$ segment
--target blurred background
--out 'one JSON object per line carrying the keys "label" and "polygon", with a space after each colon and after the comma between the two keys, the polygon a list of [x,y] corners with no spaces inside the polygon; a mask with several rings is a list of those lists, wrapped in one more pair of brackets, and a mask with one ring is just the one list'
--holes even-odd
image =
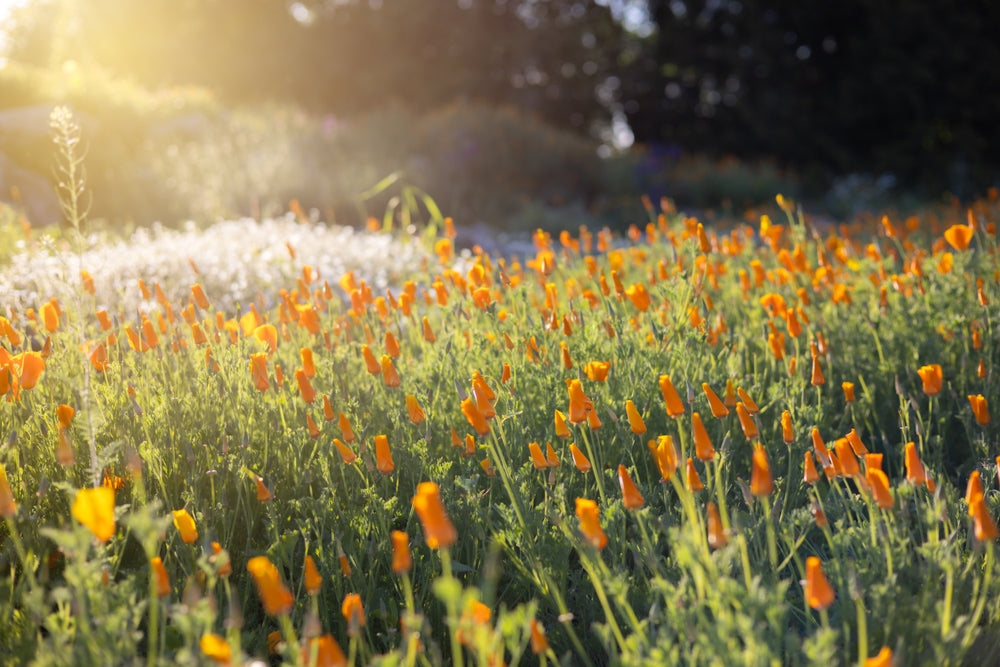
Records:
{"label": "blurred background", "polygon": [[[354,226],[381,212],[394,187],[420,188],[461,224],[481,223],[504,229],[572,228],[581,223],[620,226],[643,218],[639,195],[665,196],[701,215],[744,215],[784,192],[826,215],[845,219],[871,207],[973,197],[1000,183],[1000,99],[1000,3],[972,0],[545,0],[0,0],[0,200],[16,202],[36,224],[58,221],[47,114],[55,103],[70,104],[83,128],[93,216],[122,224],[175,223],[285,211],[293,198],[325,219]],[[392,186],[373,195],[371,187],[392,173],[399,177]]]}

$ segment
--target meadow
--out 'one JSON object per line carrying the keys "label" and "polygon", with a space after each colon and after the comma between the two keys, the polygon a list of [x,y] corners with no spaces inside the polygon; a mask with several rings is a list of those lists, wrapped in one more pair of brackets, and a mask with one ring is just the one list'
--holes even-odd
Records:
{"label": "meadow", "polygon": [[[143,252],[88,234],[78,137],[70,118],[56,124],[66,227],[34,230],[9,205],[0,214],[4,276],[38,276],[5,296],[0,341],[0,641],[8,664],[568,665],[985,664],[1000,660],[1000,578],[995,571],[1000,451],[988,404],[999,396],[996,302],[1000,297],[996,191],[969,205],[929,208],[907,219],[819,227],[785,196],[755,221],[709,226],[677,211],[669,199],[642,202],[646,214],[623,234],[587,228],[535,233],[527,256],[497,256],[455,248],[456,223],[423,202],[404,227],[391,215],[346,238],[296,207],[283,220],[155,236]],[[248,246],[251,229],[269,236],[266,246]],[[371,255],[338,257],[366,244]],[[148,254],[147,264],[115,263]]]}

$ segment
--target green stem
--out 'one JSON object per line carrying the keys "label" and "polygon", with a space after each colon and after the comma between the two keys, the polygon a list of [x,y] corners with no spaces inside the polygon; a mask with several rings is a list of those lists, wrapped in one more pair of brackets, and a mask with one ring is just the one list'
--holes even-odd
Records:
{"label": "green stem", "polygon": [[[456,607],[456,601],[453,596],[448,598],[447,603],[447,608],[450,641],[452,656],[452,665],[455,667],[460,667],[464,664],[462,658],[462,650],[458,638],[458,624],[459,622],[458,611]],[[447,547],[439,550],[442,566],[442,576],[447,579],[453,579],[450,555],[450,551]]]}

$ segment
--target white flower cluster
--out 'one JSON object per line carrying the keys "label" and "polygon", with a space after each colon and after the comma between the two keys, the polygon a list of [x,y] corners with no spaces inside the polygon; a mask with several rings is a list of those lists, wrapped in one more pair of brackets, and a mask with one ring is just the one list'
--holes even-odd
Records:
{"label": "white flower cluster", "polygon": [[399,276],[418,268],[425,255],[417,241],[355,231],[351,228],[319,223],[299,223],[291,214],[278,219],[221,221],[203,230],[190,223],[181,231],[157,227],[137,231],[130,239],[114,243],[99,243],[91,239],[90,247],[81,253],[34,248],[15,255],[7,266],[0,268],[0,304],[19,310],[37,306],[52,297],[68,302],[82,293],[81,268],[93,275],[97,307],[128,314],[156,307],[142,297],[138,282],[142,279],[151,291],[157,282],[173,304],[187,304],[192,284],[199,283],[214,307],[233,313],[238,305],[260,300],[267,307],[276,301],[279,288],[293,289],[304,265],[312,266],[313,275],[329,281],[339,294],[336,282],[345,272],[352,270],[379,291],[398,282]]}

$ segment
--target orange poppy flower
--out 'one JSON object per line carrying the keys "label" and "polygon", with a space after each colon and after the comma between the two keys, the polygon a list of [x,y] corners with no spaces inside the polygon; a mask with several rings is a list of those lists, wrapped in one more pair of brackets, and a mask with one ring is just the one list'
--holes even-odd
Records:
{"label": "orange poppy flower", "polygon": [[217,566],[217,574],[221,577],[228,577],[232,572],[232,565],[229,559],[229,555],[221,546],[218,542],[211,542],[212,554],[209,559],[210,563]]}
{"label": "orange poppy flower", "polygon": [[584,392],[580,380],[576,379],[571,379],[567,384],[569,396],[569,422],[575,424],[581,423],[587,420],[587,412],[592,406],[591,402]]}
{"label": "orange poppy flower", "polygon": [[963,251],[969,248],[975,229],[970,225],[957,224],[951,226],[945,230],[944,235],[945,240],[957,251]]}
{"label": "orange poppy flower", "polygon": [[887,476],[882,470],[872,467],[867,469],[865,476],[877,505],[883,509],[891,509],[894,505],[894,499],[889,488],[889,481]]}
{"label": "orange poppy flower", "polygon": [[852,449],[854,454],[858,457],[866,456],[869,453],[866,447],[861,440],[856,430],[852,428],[850,432],[845,436]]}
{"label": "orange poppy flower", "polygon": [[922,389],[925,394],[929,396],[937,395],[941,391],[943,384],[942,367],[938,364],[933,364],[920,367],[917,372],[923,384]]}
{"label": "orange poppy flower", "polygon": [[450,547],[457,539],[457,531],[445,512],[440,497],[440,491],[438,485],[433,482],[423,482],[418,485],[416,495],[412,498],[412,503],[424,530],[425,538],[428,547],[434,549]]}
{"label": "orange poppy flower", "polygon": [[813,356],[812,359],[811,375],[810,384],[813,386],[819,386],[825,384],[825,379],[819,359],[819,356]]}
{"label": "orange poppy flower", "polygon": [[307,554],[304,559],[304,564],[303,579],[306,590],[309,595],[316,595],[320,590],[323,579],[319,572],[311,555]]}
{"label": "orange poppy flower", "polygon": [[804,471],[803,480],[806,483],[811,485],[816,483],[819,479],[819,475],[814,462],[812,451],[807,450],[804,454],[804,462],[803,467]]}
{"label": "orange poppy flower", "polygon": [[334,438],[333,443],[345,464],[348,465],[352,464],[357,458],[357,454],[352,450],[338,438]]}
{"label": "orange poppy flower", "polygon": [[381,357],[381,369],[383,382],[386,387],[397,387],[401,385],[401,380],[394,366],[391,358],[387,355],[383,354]]}
{"label": "orange poppy flower", "polygon": [[767,496],[774,492],[774,484],[766,451],[763,446],[759,442],[754,445],[752,457],[752,464],[750,488],[752,496]]}
{"label": "orange poppy flower", "polygon": [[156,587],[156,592],[159,597],[165,597],[170,595],[171,591],[171,586],[169,576],[163,563],[161,557],[154,557],[150,560],[150,564]]}
{"label": "orange poppy flower", "polygon": [[846,381],[841,383],[842,389],[844,394],[845,402],[850,403],[855,402],[854,383]]}
{"label": "orange poppy flower", "polygon": [[689,491],[696,492],[703,490],[705,488],[698,472],[694,465],[692,458],[688,457],[686,461],[686,480]]}
{"label": "orange poppy flower", "polygon": [[182,539],[186,543],[191,544],[198,540],[198,532],[193,517],[183,508],[172,512],[174,525],[180,534]]}
{"label": "orange poppy flower", "polygon": [[256,475],[255,479],[257,500],[260,502],[268,502],[272,500],[273,496],[267,486],[266,486],[262,477]]}
{"label": "orange poppy flower", "polygon": [[606,380],[611,364],[611,362],[591,361],[582,366],[584,371],[590,381],[603,382]]}
{"label": "orange poppy flower", "polygon": [[487,477],[495,477],[496,471],[494,467],[490,461],[488,457],[480,460],[480,465]]}
{"label": "orange poppy flower", "polygon": [[529,445],[529,449],[533,466],[537,469],[544,469],[548,467],[548,463],[544,455],[538,442],[531,442]]}
{"label": "orange poppy flower", "polygon": [[72,516],[89,529],[100,542],[106,542],[115,534],[116,526],[114,514],[115,506],[115,495],[113,489],[103,486],[92,488],[85,488],[78,490],[71,508]]}
{"label": "orange poppy flower", "polygon": [[467,397],[461,401],[460,407],[463,414],[471,426],[476,430],[479,435],[484,436],[490,432],[490,427],[488,422],[476,406],[472,398]]}
{"label": "orange poppy flower", "polygon": [[316,369],[312,349],[307,347],[302,347],[300,350],[300,358],[302,362],[302,368],[308,378],[313,378],[316,374]]}
{"label": "orange poppy flower", "polygon": [[743,431],[747,440],[752,440],[759,437],[759,431],[752,417],[751,417],[742,401],[738,401],[736,405],[736,411]]}
{"label": "orange poppy flower", "polygon": [[[302,645],[300,660],[301,664],[315,665],[315,667],[347,667],[348,661],[337,641],[329,633],[310,639],[308,643]],[[315,663],[311,662],[314,655],[316,659]],[[280,634],[278,640],[280,641]]]}
{"label": "orange poppy flower", "polygon": [[781,419],[782,437],[785,444],[790,446],[794,441],[794,432],[790,413],[787,409],[782,412]]}
{"label": "orange poppy flower", "polygon": [[415,396],[412,394],[406,394],[405,400],[408,416],[411,422],[415,424],[420,424],[426,420],[426,416]]}
{"label": "orange poppy flower", "polygon": [[381,373],[382,369],[381,365],[368,345],[362,345],[361,352],[366,365],[367,373],[374,375]]}
{"label": "orange poppy flower", "polygon": [[737,388],[737,393],[739,400],[743,402],[745,408],[749,415],[753,416],[759,413],[760,410],[758,406],[742,387]]}
{"label": "orange poppy flower", "polygon": [[720,418],[727,416],[729,414],[729,410],[718,396],[707,383],[702,383],[702,389],[708,400],[713,417]]}
{"label": "orange poppy flower", "polygon": [[650,440],[649,449],[653,455],[660,473],[662,481],[668,481],[676,471],[678,464],[678,457],[671,435],[661,435],[656,442]]}
{"label": "orange poppy flower", "polygon": [[877,655],[865,660],[864,667],[893,667],[893,652],[889,647],[883,646]]}
{"label": "orange poppy flower", "polygon": [[640,435],[646,432],[646,427],[642,418],[632,400],[627,400],[625,405],[627,417],[632,431],[635,435]]}
{"label": "orange poppy flower", "polygon": [[191,288],[192,296],[198,307],[204,310],[208,309],[210,305],[202,287],[199,283],[195,283]]}
{"label": "orange poppy flower", "polygon": [[391,534],[391,538],[393,551],[392,566],[394,573],[399,574],[409,571],[412,567],[412,558],[409,546],[409,537],[407,533],[399,530],[394,530]]}
{"label": "orange poppy flower", "polygon": [[642,312],[647,311],[652,301],[649,294],[643,283],[636,283],[625,288],[625,295],[637,310]]}
{"label": "orange poppy flower", "polygon": [[307,375],[302,368],[296,370],[294,374],[302,399],[308,404],[313,403],[317,395],[316,391],[313,387]]}
{"label": "orange poppy flower", "polygon": [[207,633],[201,637],[199,644],[200,650],[204,655],[218,664],[227,666],[231,664],[232,656],[232,650],[225,638],[213,633]]}
{"label": "orange poppy flower", "polygon": [[546,445],[546,449],[545,458],[547,462],[549,467],[559,467],[560,463],[555,451],[551,443],[547,441]]}
{"label": "orange poppy flower", "polygon": [[544,653],[550,648],[546,637],[544,628],[540,622],[533,618],[529,623],[531,648],[534,655],[538,655]]}
{"label": "orange poppy flower", "polygon": [[804,592],[807,603],[812,609],[823,610],[828,608],[834,603],[835,593],[823,571],[820,559],[814,556],[809,556],[806,563],[806,578],[804,584]]}
{"label": "orange poppy flower", "polygon": [[568,347],[564,341],[560,341],[560,348],[561,362],[564,369],[569,370],[573,368],[573,363],[571,355]]}
{"label": "orange poppy flower", "polygon": [[5,468],[1,463],[0,466],[0,517],[9,518],[13,518],[16,514],[18,506],[14,499]]}
{"label": "orange poppy flower", "polygon": [[425,341],[429,343],[435,343],[436,337],[431,327],[427,317],[422,317],[422,334]]}
{"label": "orange poppy flower", "polygon": [[978,470],[974,470],[970,475],[967,483],[967,487],[965,495],[965,499],[969,507],[969,516],[972,516],[972,502],[976,495],[982,496],[984,492],[982,484],[980,472]]}
{"label": "orange poppy flower", "polygon": [[585,473],[589,472],[592,468],[591,462],[589,460],[581,450],[573,442],[569,446],[570,451],[574,464],[580,472]]}
{"label": "orange poppy flower", "polygon": [[685,410],[679,395],[668,374],[659,375],[659,384],[662,396],[666,405],[667,414],[672,418],[676,418],[683,414]]}
{"label": "orange poppy flower", "polygon": [[356,438],[348,419],[341,411],[338,415],[338,425],[341,431],[344,442],[350,443]]}
{"label": "orange poppy flower", "polygon": [[695,445],[695,450],[697,458],[704,461],[712,460],[716,452],[698,412],[692,412],[692,424],[693,438]]}
{"label": "orange poppy flower", "polygon": [[713,549],[718,549],[724,546],[729,542],[723,527],[722,521],[715,503],[710,501],[706,506],[707,519],[708,543]]}
{"label": "orange poppy flower", "polygon": [[401,352],[399,344],[397,340],[391,331],[386,331],[384,339],[384,346],[387,354],[393,358],[398,358]]}
{"label": "orange poppy flower", "polygon": [[26,351],[10,357],[8,367],[14,379],[16,392],[17,388],[29,390],[35,387],[45,369],[46,364],[40,353],[31,351]]}
{"label": "orange poppy flower", "polygon": [[577,498],[575,502],[576,506],[576,513],[580,525],[580,529],[584,536],[591,545],[598,550],[602,549],[607,545],[608,539],[601,527],[599,517],[599,510],[596,502],[583,498]]}
{"label": "orange poppy flower", "polygon": [[981,493],[975,495],[972,499],[969,509],[970,514],[973,518],[974,526],[974,534],[976,539],[981,542],[991,541],[1000,536],[1000,532],[996,523],[990,514],[985,502],[983,495]]}
{"label": "orange poppy flower", "polygon": [[247,568],[254,580],[265,611],[269,616],[278,616],[290,612],[293,605],[293,596],[283,583],[279,571],[266,556],[257,556],[250,559],[247,563]]}
{"label": "orange poppy flower", "polygon": [[389,446],[387,436],[385,435],[376,435],[374,439],[375,443],[376,463],[376,467],[381,473],[386,475],[390,474],[394,471],[395,466]]}
{"label": "orange poppy flower", "polygon": [[365,617],[364,610],[360,595],[356,593],[347,593],[342,604],[342,613],[348,625],[347,634],[352,637],[357,635],[365,624]]}
{"label": "orange poppy flower", "polygon": [[329,396],[323,394],[323,407],[324,421],[328,422],[333,420],[335,416]]}
{"label": "orange poppy flower", "polygon": [[57,407],[56,412],[60,427],[64,429],[69,429],[72,424],[72,420],[75,414],[75,410],[71,405],[62,404]]}
{"label": "orange poppy flower", "polygon": [[646,502],[628,472],[624,465],[619,465],[618,470],[618,477],[623,496],[623,503],[627,509],[632,510],[641,508]]}
{"label": "orange poppy flower", "polygon": [[267,390],[270,386],[267,368],[267,358],[265,353],[251,353],[250,358],[250,369],[253,383],[257,390],[262,392]]}
{"label": "orange poppy flower", "polygon": [[94,369],[100,372],[107,370],[109,363],[109,359],[106,346],[104,342],[100,342],[95,345],[91,342],[84,345],[84,353],[87,354],[88,359]]}
{"label": "orange poppy flower", "polygon": [[267,353],[270,354],[274,353],[278,344],[278,333],[276,327],[272,324],[260,324],[253,329],[253,337],[262,343],[267,344]]}
{"label": "orange poppy flower", "polygon": [[989,425],[991,421],[988,409],[988,405],[987,401],[982,394],[977,395],[967,395],[968,399],[977,423],[981,426]]}
{"label": "orange poppy flower", "polygon": [[914,442],[907,442],[904,451],[904,459],[907,481],[915,485],[925,484],[927,480],[926,474],[918,453]]}
{"label": "orange poppy flower", "polygon": [[554,410],[554,422],[556,435],[561,438],[567,438],[571,437],[571,433],[566,421],[565,414],[558,410]]}

